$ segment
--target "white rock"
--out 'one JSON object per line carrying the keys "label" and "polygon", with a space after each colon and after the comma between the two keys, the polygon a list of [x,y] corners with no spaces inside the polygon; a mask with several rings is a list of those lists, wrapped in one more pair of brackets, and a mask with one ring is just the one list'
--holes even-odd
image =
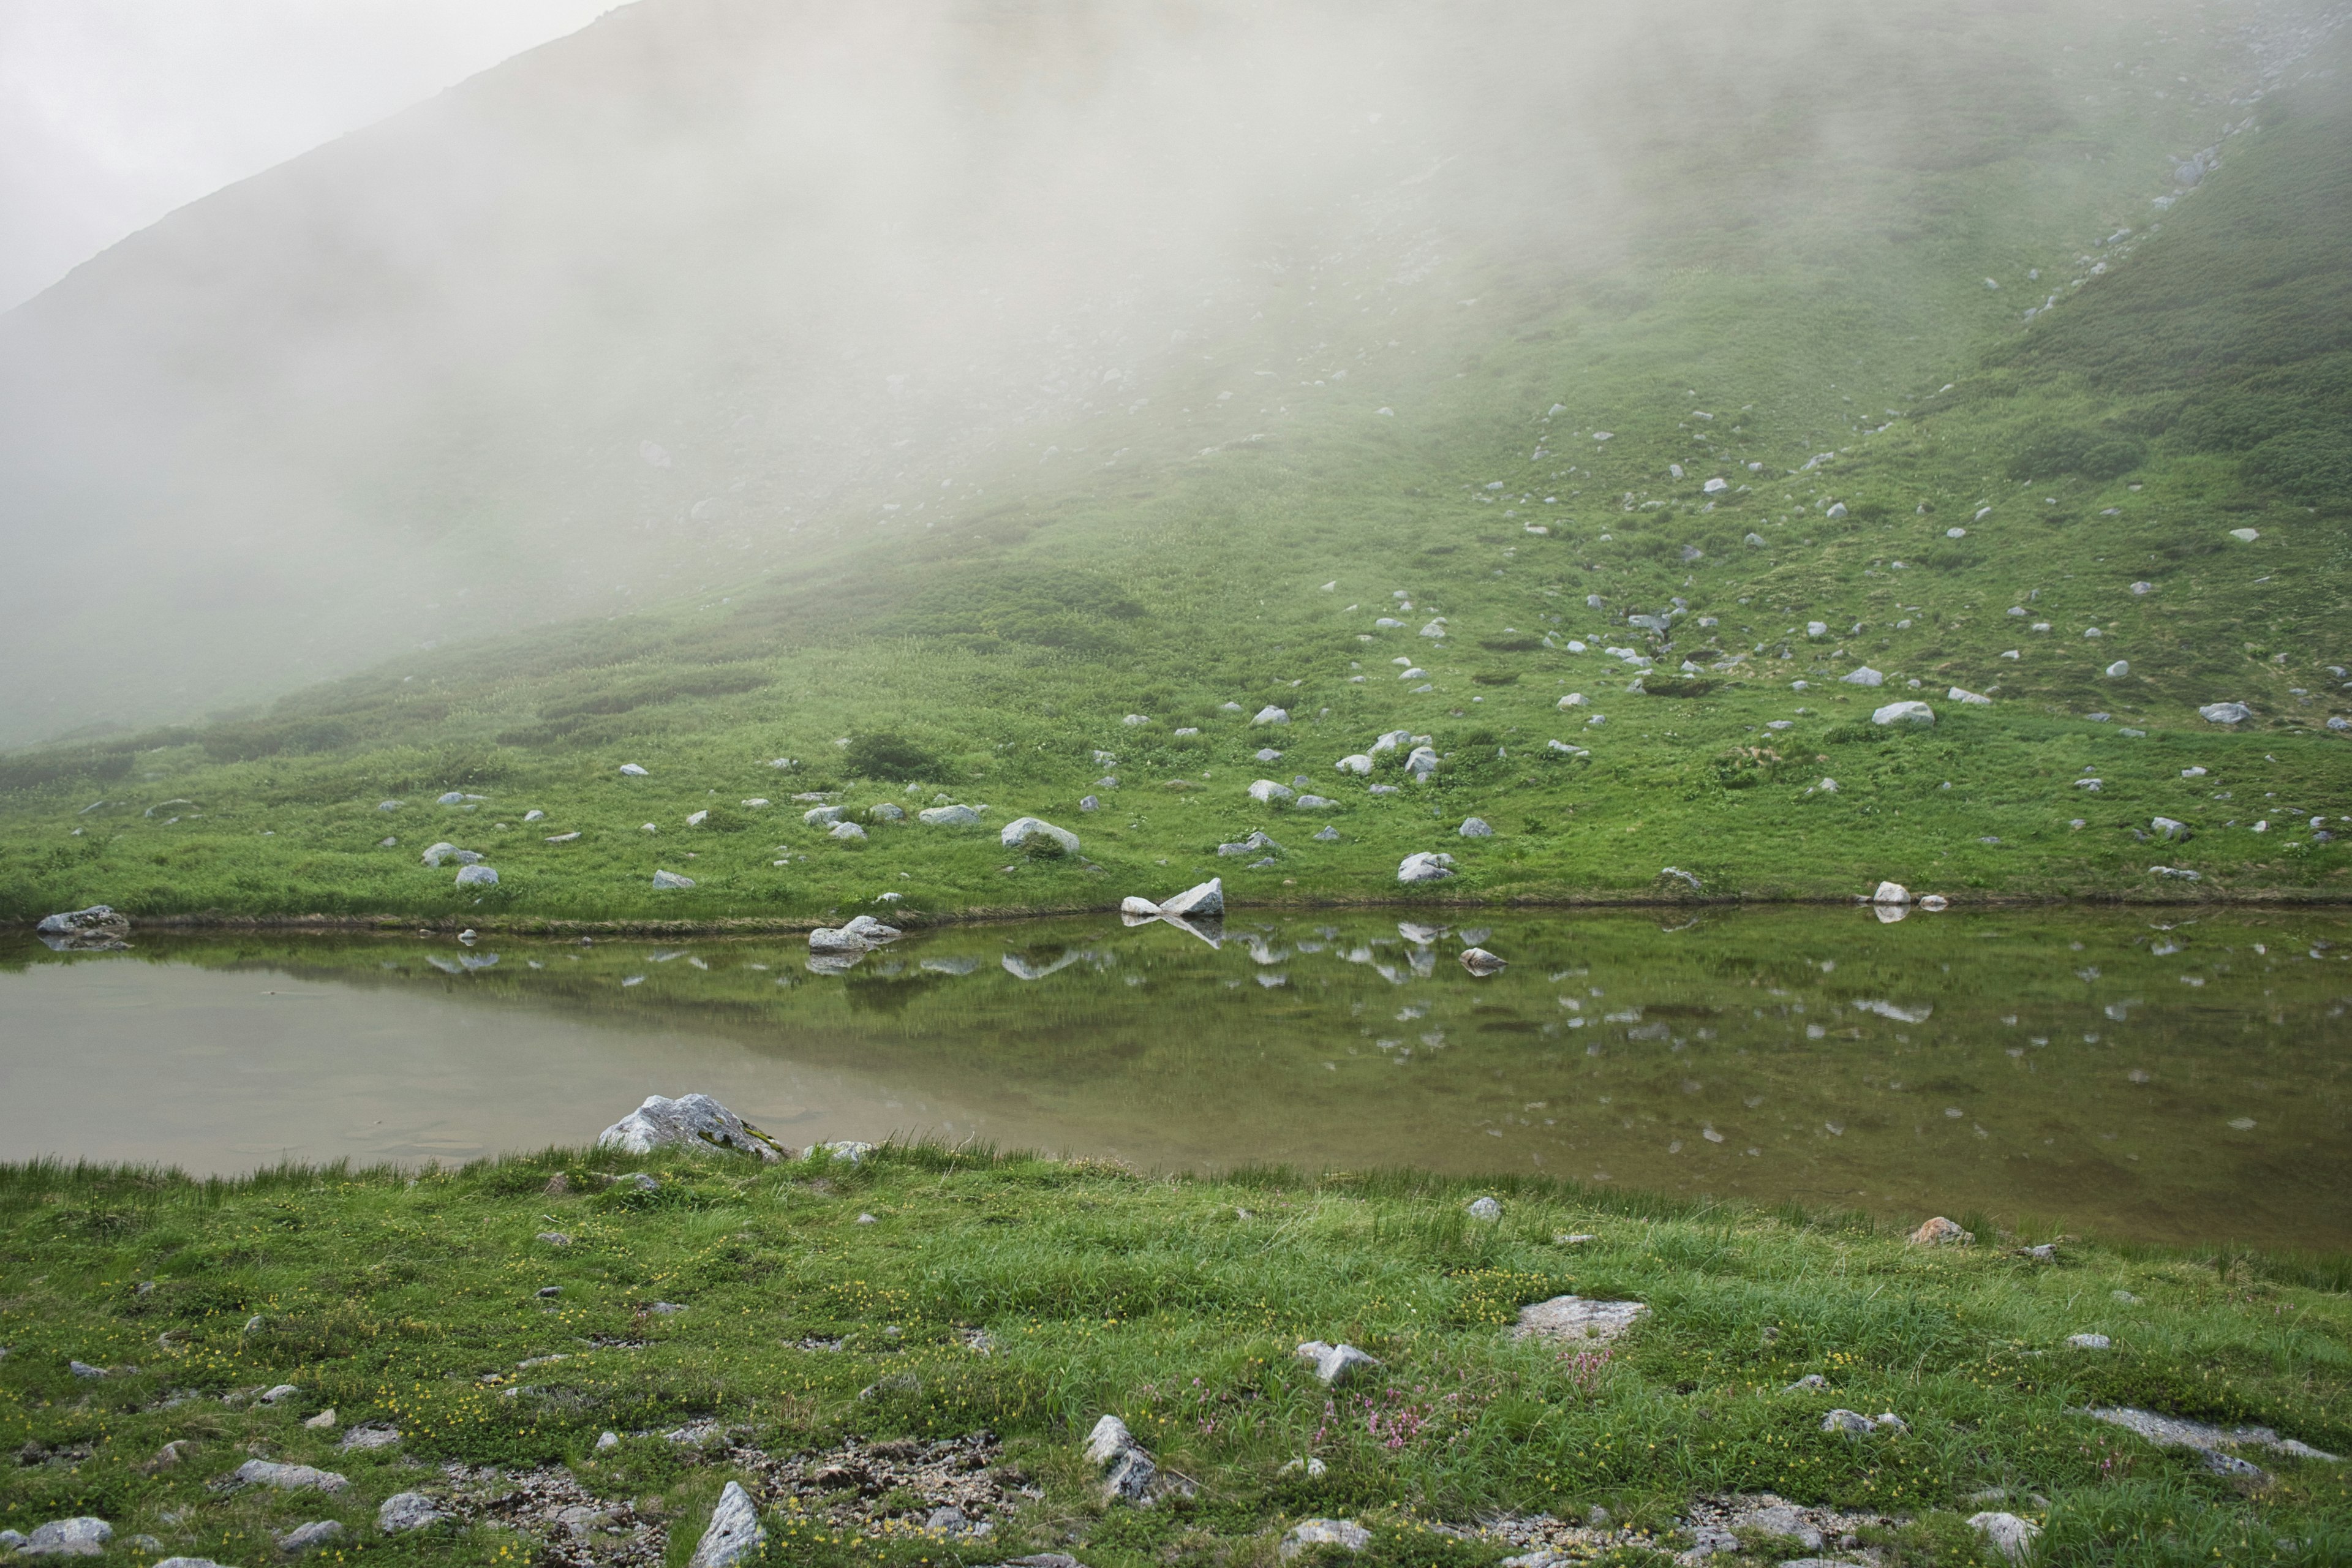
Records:
{"label": "white rock", "polygon": [[1368,750],[1374,756],[1395,750],[1411,740],[1411,732],[1402,729],[1386,732],[1378,738]]}
{"label": "white rock", "polygon": [[1718,494],[1729,489],[1728,481],[1721,478],[1709,478],[1703,486],[1703,493],[1710,495]]}
{"label": "white rock", "polygon": [[1350,1381],[1360,1369],[1380,1367],[1381,1363],[1350,1344],[1328,1344],[1317,1340],[1298,1344],[1295,1352],[1297,1357],[1314,1365],[1318,1381],[1328,1386],[1339,1386]]}
{"label": "white rock", "polygon": [[1404,857],[1396,874],[1399,883],[1414,883],[1442,879],[1453,876],[1451,855],[1419,852]]}
{"label": "white rock", "polygon": [[1373,759],[1368,753],[1354,753],[1341,759],[1334,765],[1337,771],[1357,776],[1367,776],[1373,771]]}
{"label": "white rock", "polygon": [[444,1520],[446,1516],[435,1507],[431,1500],[420,1492],[405,1491],[388,1497],[377,1510],[377,1528],[384,1533],[401,1533],[428,1527]]}
{"label": "white rock", "polygon": [[2189,830],[2184,822],[2163,816],[2155,816],[2150,820],[2150,826],[2164,838],[2169,840],[2182,839],[2189,836]]}
{"label": "white rock", "polygon": [[958,804],[923,809],[918,813],[918,820],[926,826],[961,826],[973,825],[981,821],[981,812],[969,805]]}
{"label": "white rock", "polygon": [[1160,915],[1196,920],[1220,917],[1225,912],[1221,879],[1212,879],[1159,903],[1157,907]]}
{"label": "white rock", "polygon": [[728,1481],[689,1562],[688,1568],[730,1568],[740,1560],[759,1553],[769,1539],[751,1500],[739,1482]]}
{"label": "white rock", "polygon": [[1124,716],[1121,721],[1124,726],[1134,727],[1149,724],[1151,721],[1147,715],[1131,713]]}
{"label": "white rock", "polygon": [[1885,726],[1903,724],[1932,726],[1936,717],[1927,703],[1916,700],[1905,700],[1884,706],[1874,711],[1871,721],[1875,724]]}
{"label": "white rock", "polygon": [[1920,908],[1930,912],[1940,912],[1949,907],[1949,900],[1943,895],[1931,893],[1921,898],[1918,902]]}
{"label": "white rock", "polygon": [[1311,794],[1304,794],[1297,796],[1294,804],[1298,809],[1325,809],[1334,807],[1339,804],[1336,800]]}
{"label": "white rock", "polygon": [[251,1458],[239,1467],[234,1475],[236,1481],[248,1485],[261,1485],[286,1490],[315,1489],[337,1493],[348,1488],[348,1479],[341,1475],[301,1465],[289,1465]]}
{"label": "white rock", "polygon": [[648,776],[648,770],[637,764],[632,763],[621,764],[618,771],[625,775],[634,777]]}
{"label": "white rock", "polygon": [[660,889],[691,889],[696,885],[694,879],[663,869],[656,869],[652,878],[652,886]]}
{"label": "white rock", "polygon": [[425,850],[420,858],[423,863],[429,868],[438,868],[445,860],[450,860],[461,866],[471,866],[482,860],[484,857],[478,852],[461,849],[445,841],[436,844]]}
{"label": "white rock", "polygon": [[1251,721],[1252,725],[1287,725],[1290,721],[1290,716],[1286,710],[1268,704],[1254,716]]}
{"label": "white rock", "polygon": [[787,1152],[775,1140],[748,1125],[725,1106],[706,1094],[691,1093],[674,1099],[649,1095],[636,1110],[600,1133],[597,1146],[641,1155],[663,1148],[684,1147],[749,1153],[772,1163]]}
{"label": "white rock", "polygon": [[1465,819],[1457,830],[1458,836],[1465,837],[1482,837],[1494,836],[1494,829],[1483,818],[1474,816]]}
{"label": "white rock", "polygon": [[1155,920],[1160,915],[1160,906],[1152,900],[1131,895],[1121,899],[1120,912],[1125,915]]}
{"label": "white rock", "polygon": [[1492,1196],[1481,1196],[1465,1206],[1465,1212],[1470,1217],[1486,1222],[1498,1221],[1502,1214],[1501,1205]]}
{"label": "white rock", "polygon": [[1424,637],[1435,639],[1442,638],[1447,635],[1445,617],[1441,616],[1431,619],[1420,631],[1419,635]]}
{"label": "white rock", "polygon": [[1116,1415],[1105,1415],[1089,1434],[1086,1453],[1090,1461],[1105,1471],[1104,1490],[1107,1499],[1134,1501],[1145,1499],[1156,1476],[1156,1462]]}
{"label": "white rock", "polygon": [[1871,900],[1874,904],[1891,905],[1908,905],[1912,900],[1911,894],[1903,885],[1884,879],[1874,890]]}
{"label": "white rock", "polygon": [[1992,699],[1988,696],[1952,686],[1948,691],[1948,700],[1968,705],[1992,705]]}
{"label": "white rock", "polygon": [[2035,1523],[2006,1511],[1983,1511],[1971,1516],[1967,1521],[2003,1558],[2012,1563],[2023,1562],[2032,1553],[2034,1541],[2041,1533],[2041,1527]]}
{"label": "white rock", "polygon": [[2243,542],[2252,543],[2260,538],[2259,531],[2252,528],[2240,528],[2229,531],[2229,535]]}
{"label": "white rock", "polygon": [[1415,747],[1408,755],[1405,766],[1407,773],[1417,780],[1426,780],[1438,767],[1440,759],[1433,748],[1425,744]]}
{"label": "white rock", "polygon": [[522,820],[526,825],[537,822],[544,819],[546,814],[542,810],[533,809],[525,813]]}
{"label": "white rock", "polygon": [[828,837],[834,839],[845,842],[864,842],[868,836],[865,826],[848,820],[833,823],[828,831]]}
{"label": "white rock", "polygon": [[705,808],[689,814],[686,820],[686,825],[690,827],[698,826],[709,817],[709,810]]}
{"label": "white rock", "polygon": [[1291,788],[1276,781],[1261,778],[1248,785],[1248,793],[1252,798],[1263,804],[1291,800],[1296,794]]}
{"label": "white rock", "polygon": [[870,807],[866,814],[869,820],[883,823],[897,823],[904,820],[906,814],[904,808],[893,802],[881,802]]}
{"label": "white rock", "polygon": [[1511,1334],[1515,1338],[1533,1337],[1559,1340],[1613,1340],[1629,1331],[1651,1310],[1643,1303],[1622,1300],[1599,1300],[1567,1295],[1523,1307]]}
{"label": "white rock", "polygon": [[1465,949],[1459,956],[1459,961],[1465,969],[1475,976],[1482,977],[1498,973],[1507,966],[1506,961],[1482,947],[1473,946]]}
{"label": "white rock", "polygon": [[2118,659],[2107,666],[2105,672],[2107,677],[2117,679],[2126,677],[2130,672],[2129,661]]}
{"label": "white rock", "polygon": [[110,1522],[96,1516],[79,1516],[39,1524],[16,1548],[16,1555],[26,1557],[48,1556],[100,1556],[114,1533]]}
{"label": "white rock", "polygon": [[496,887],[499,883],[499,873],[489,866],[482,864],[470,864],[462,868],[457,875],[456,883],[457,887]]}
{"label": "white rock", "polygon": [[1864,665],[1841,678],[1842,683],[1871,688],[1880,687],[1885,679],[1883,673]]}
{"label": "white rock", "polygon": [[1825,623],[1819,621],[1807,622],[1806,632],[1809,637],[1821,637],[1826,636],[1829,628]]}
{"label": "white rock", "polygon": [[834,805],[816,806],[803,813],[803,820],[805,826],[824,826],[845,820],[846,814],[845,807]]}
{"label": "white rock", "polygon": [[1568,710],[1586,705],[1587,700],[1581,692],[1571,692],[1560,698],[1555,706],[1561,710]]}
{"label": "white rock", "polygon": [[1391,617],[1379,617],[1374,624],[1376,628],[1383,630],[1402,629],[1405,624],[1401,620]]}
{"label": "white rock", "polygon": [[2203,705],[2198,710],[2200,716],[2211,722],[2227,725],[2235,725],[2252,717],[2251,709],[2242,702],[2226,701]]}
{"label": "white rock", "polygon": [[1368,1530],[1352,1521],[1316,1518],[1303,1521],[1286,1533],[1278,1548],[1278,1557],[1286,1562],[1316,1546],[1333,1546],[1348,1552],[1361,1552],[1370,1544],[1372,1537]]}
{"label": "white rock", "polygon": [[1076,835],[1036,817],[1024,816],[1010,822],[1001,830],[1000,840],[1003,846],[1009,848],[1020,847],[1034,837],[1042,837],[1056,845],[1066,853],[1076,854],[1080,848],[1080,839]]}
{"label": "white rock", "polygon": [[2106,1350],[2112,1348],[2109,1336],[2098,1333],[2084,1332],[2069,1335],[2065,1342],[2072,1348],[2089,1350]]}
{"label": "white rock", "polygon": [[577,830],[568,833],[548,837],[543,841],[551,844],[570,843],[578,840],[583,835]]}

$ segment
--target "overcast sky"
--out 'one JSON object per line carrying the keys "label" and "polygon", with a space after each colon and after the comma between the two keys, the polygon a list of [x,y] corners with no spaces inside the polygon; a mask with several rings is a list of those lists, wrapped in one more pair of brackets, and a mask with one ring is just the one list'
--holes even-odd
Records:
{"label": "overcast sky", "polygon": [[183,205],[405,107],[517,53],[584,26],[620,0],[0,0],[0,310],[23,301],[87,258]]}

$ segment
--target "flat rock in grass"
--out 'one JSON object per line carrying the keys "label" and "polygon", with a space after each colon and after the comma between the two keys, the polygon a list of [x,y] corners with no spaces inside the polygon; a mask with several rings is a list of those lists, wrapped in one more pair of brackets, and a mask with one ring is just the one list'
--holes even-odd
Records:
{"label": "flat rock in grass", "polygon": [[1157,908],[1160,915],[1196,920],[1223,917],[1224,907],[1221,879],[1213,879],[1162,901]]}
{"label": "flat rock in grass", "polygon": [[178,1555],[161,1560],[151,1565],[151,1568],[222,1568],[222,1565],[210,1559]]}
{"label": "flat rock in grass", "polygon": [[702,1093],[691,1093],[674,1099],[649,1095],[636,1110],[607,1129],[599,1137],[597,1146],[641,1155],[658,1149],[685,1147],[753,1154],[764,1161],[774,1162],[788,1152],[779,1142],[747,1124],[718,1100]]}
{"label": "flat rock in grass", "polygon": [[314,1489],[330,1492],[339,1492],[348,1488],[349,1480],[341,1474],[299,1464],[286,1464],[252,1458],[240,1466],[230,1478],[237,1484],[264,1486],[281,1490]]}
{"label": "flat rock in grass", "polygon": [[1371,1543],[1370,1532],[1356,1521],[1345,1520],[1316,1518],[1303,1521],[1286,1533],[1278,1548],[1278,1555],[1286,1562],[1317,1546],[1334,1546],[1349,1552],[1361,1552]]}
{"label": "flat rock in grass", "polygon": [[2069,1335],[2065,1342],[2072,1348],[2085,1350],[2104,1351],[2111,1348],[2110,1336],[2091,1331]]}
{"label": "flat rock in grass", "polygon": [[1252,783],[1246,791],[1252,798],[1263,805],[1291,800],[1296,794],[1292,788],[1276,781],[1262,778]]}
{"label": "flat rock in grass", "polygon": [[1992,698],[1955,686],[1948,689],[1948,700],[1968,705],[1992,705]]}
{"label": "flat rock in grass", "polygon": [[2032,1552],[2034,1542],[2041,1533],[2041,1527],[2033,1522],[2006,1511],[1985,1511],[1970,1516],[1966,1522],[2006,1560],[2014,1563],[2025,1561]]}
{"label": "flat rock in grass", "polygon": [[281,1553],[292,1555],[322,1548],[341,1539],[345,1529],[340,1521],[328,1520],[308,1522],[278,1538],[276,1544]]}
{"label": "flat rock in grass", "polygon": [[1872,723],[1882,726],[1909,725],[1929,727],[1936,721],[1933,710],[1927,703],[1916,700],[1904,700],[1884,706],[1872,712]]}
{"label": "flat rock in grass", "polygon": [[897,823],[904,820],[906,814],[905,809],[895,803],[882,802],[869,807],[866,815],[870,820],[882,823]]}
{"label": "flat rock in grass", "polygon": [[691,889],[696,884],[693,879],[674,872],[657,868],[653,875],[651,884],[656,889]]}
{"label": "flat rock in grass", "polygon": [[2200,716],[2210,722],[2226,725],[2235,725],[2252,717],[2252,710],[2247,705],[2234,700],[2201,705],[2198,710]]}
{"label": "flat rock in grass", "polygon": [[444,841],[432,846],[423,852],[420,858],[423,864],[431,868],[439,868],[446,859],[461,866],[470,866],[480,862],[484,858],[480,853],[458,848],[453,844]]}
{"label": "flat rock in grass", "polygon": [[1115,1415],[1105,1415],[1091,1431],[1086,1449],[1087,1458],[1104,1472],[1103,1490],[1107,1500],[1137,1501],[1145,1499],[1157,1474],[1156,1461],[1134,1437],[1123,1421]]}
{"label": "flat rock in grass", "polygon": [[1878,1430],[1878,1423],[1871,1417],[1849,1409],[1836,1408],[1824,1415],[1821,1428],[1822,1432],[1856,1437],[1868,1436]]}
{"label": "flat rock in grass", "polygon": [[1864,665],[1840,678],[1843,683],[1869,688],[1875,688],[1883,685],[1885,678],[1883,673]]}
{"label": "flat rock in grass", "polygon": [[1937,1215],[1925,1222],[1907,1237],[1911,1245],[1921,1246],[1967,1245],[1974,1240],[1973,1235],[1948,1217]]}
{"label": "flat rock in grass", "polygon": [[1499,1202],[1490,1195],[1483,1195],[1467,1205],[1465,1211],[1471,1218],[1490,1223],[1499,1220],[1503,1212]]}
{"label": "flat rock in grass", "polygon": [[2196,1448],[2214,1455],[2239,1447],[2261,1447],[2296,1458],[2333,1463],[2342,1462],[2340,1457],[2290,1438],[2282,1438],[2272,1427],[2250,1426],[2228,1428],[2131,1407],[2092,1407],[2082,1412],[2092,1418],[2131,1430],[2153,1446]]}
{"label": "flat rock in grass", "polygon": [[1515,1338],[1537,1338],[1567,1341],[1613,1341],[1629,1331],[1650,1310],[1646,1304],[1633,1301],[1589,1300],[1570,1294],[1523,1307],[1510,1334]]}
{"label": "flat rock in grass", "polygon": [[376,1518],[377,1529],[385,1533],[403,1533],[425,1528],[442,1521],[448,1516],[436,1508],[432,1500],[421,1492],[406,1491],[388,1497],[378,1509]]}
{"label": "flat rock in grass", "polygon": [[1337,806],[1339,803],[1333,799],[1312,794],[1299,795],[1294,804],[1300,810],[1326,809]]}
{"label": "flat rock in grass", "polygon": [[1459,956],[1459,961],[1464,968],[1474,976],[1484,977],[1499,972],[1507,966],[1506,962],[1492,952],[1480,947],[1474,946],[1465,949]]}
{"label": "flat rock in grass", "polygon": [[690,1560],[688,1568],[726,1568],[761,1551],[767,1542],[767,1532],[760,1521],[756,1506],[740,1483],[729,1480]]}
{"label": "flat rock in grass", "polygon": [[457,873],[455,885],[458,887],[495,887],[499,885],[499,873],[488,865],[473,864],[463,867]]}
{"label": "flat rock in grass", "polygon": [[1354,753],[1341,759],[1334,765],[1337,771],[1357,776],[1366,776],[1371,773],[1373,766],[1372,757],[1364,753]]}
{"label": "flat rock in grass", "polygon": [[1251,719],[1252,725],[1287,725],[1290,721],[1290,716],[1286,710],[1273,705],[1266,705]]}
{"label": "flat rock in grass", "polygon": [[927,826],[965,826],[973,825],[981,821],[981,813],[971,806],[957,804],[923,809],[917,814],[919,821]]}
{"label": "flat rock in grass", "polygon": [[1337,841],[1340,836],[1336,826],[1327,826],[1311,836],[1315,841]]}
{"label": "flat rock in grass", "polygon": [[1381,1366],[1381,1363],[1358,1348],[1347,1343],[1334,1344],[1311,1340],[1296,1346],[1295,1353],[1297,1358],[1314,1365],[1318,1380],[1328,1386],[1340,1386],[1349,1382],[1361,1370]]}
{"label": "flat rock in grass", "polygon": [[1002,846],[1010,848],[1022,847],[1034,839],[1043,839],[1053,844],[1065,853],[1077,854],[1082,843],[1077,835],[1034,816],[1021,816],[1007,824],[1000,833]]}
{"label": "flat rock in grass", "polygon": [[874,1152],[876,1145],[869,1142],[852,1141],[834,1141],[812,1145],[802,1154],[804,1160],[814,1159],[821,1153],[836,1160],[854,1164],[859,1163],[866,1155]]}
{"label": "flat rock in grass", "polygon": [[1454,876],[1452,857],[1448,854],[1418,852],[1408,856],[1401,862],[1397,874],[1399,883],[1417,883],[1442,879]]}
{"label": "flat rock in grass", "polygon": [[100,1556],[115,1533],[109,1521],[93,1516],[80,1516],[50,1521],[37,1527],[16,1550],[17,1556]]}
{"label": "flat rock in grass", "polygon": [[868,837],[865,827],[854,822],[843,821],[833,824],[828,831],[828,837],[835,840],[846,842],[864,842]]}
{"label": "flat rock in grass", "polygon": [[648,770],[638,764],[632,763],[621,764],[617,771],[625,776],[636,777],[649,776]]}
{"label": "flat rock in grass", "polygon": [[402,1435],[396,1427],[382,1424],[366,1424],[351,1427],[343,1433],[340,1447],[345,1452],[370,1451],[395,1446],[400,1442]]}

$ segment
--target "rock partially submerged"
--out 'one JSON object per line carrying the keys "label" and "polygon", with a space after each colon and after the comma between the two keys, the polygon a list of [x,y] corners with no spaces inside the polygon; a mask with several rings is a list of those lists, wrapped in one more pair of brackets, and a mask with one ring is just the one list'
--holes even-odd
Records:
{"label": "rock partially submerged", "polygon": [[1877,905],[1907,906],[1913,901],[1911,893],[1901,884],[1884,879],[1874,889],[1870,901]]}
{"label": "rock partially submerged", "polygon": [[1627,1333],[1650,1310],[1646,1304],[1633,1301],[1591,1300],[1567,1294],[1522,1308],[1510,1335],[1515,1338],[1537,1338],[1565,1341],[1612,1341]]}
{"label": "rock partially submerged", "polygon": [[638,1109],[601,1133],[597,1146],[639,1155],[665,1148],[688,1147],[752,1154],[770,1163],[787,1156],[790,1151],[708,1095],[691,1093],[674,1099],[649,1095]]}
{"label": "rock partially submerged", "polygon": [[1499,972],[1507,966],[1506,961],[1482,947],[1474,946],[1465,949],[1459,956],[1459,961],[1464,968],[1475,976],[1484,977]]}
{"label": "rock partially submerged", "polygon": [[902,931],[869,915],[859,914],[839,928],[820,928],[811,932],[808,940],[811,952],[824,953],[865,952],[900,938]]}
{"label": "rock partially submerged", "polygon": [[1160,902],[1156,908],[1159,914],[1190,920],[1222,918],[1224,907],[1221,878],[1206,881]]}
{"label": "rock partially submerged", "polygon": [[95,905],[81,910],[50,914],[43,918],[36,927],[36,933],[51,951],[117,951],[127,947],[128,918],[107,905]]}

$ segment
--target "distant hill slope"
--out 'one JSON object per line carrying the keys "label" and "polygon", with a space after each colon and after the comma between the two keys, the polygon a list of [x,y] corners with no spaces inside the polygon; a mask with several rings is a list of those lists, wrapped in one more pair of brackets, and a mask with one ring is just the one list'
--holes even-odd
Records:
{"label": "distant hill slope", "polygon": [[[1223,870],[1240,898],[1352,897],[1389,889],[1404,852],[1452,850],[1454,890],[1495,898],[1644,892],[1671,864],[1720,892],[1842,895],[1886,876],[1959,892],[2342,891],[2334,820],[2352,807],[2345,715],[2342,301],[2348,176],[2339,34],[2284,10],[2246,36],[2199,36],[2193,14],[2095,23],[2068,9],[1957,16],[1924,7],[1793,40],[1761,60],[1713,50],[1609,95],[1578,160],[1532,135],[1548,93],[1502,91],[1484,125],[1475,92],[1376,149],[1303,139],[1348,184],[1327,205],[1276,180],[1288,203],[1131,291],[1056,281],[1012,308],[986,375],[906,357],[885,377],[754,341],[731,363],[670,322],[644,340],[696,352],[614,387],[559,389],[554,422],[612,399],[576,472],[531,466],[529,440],[372,448],[489,486],[551,483],[573,512],[560,528],[452,505],[405,558],[436,594],[470,586],[507,623],[555,613],[543,556],[559,546],[619,575],[633,610],[411,653],[238,718],[0,758],[0,901],[20,913],[101,897],[144,911],[307,910],[515,918],[810,918],[896,890],[913,910],[1084,904]],[[992,833],[955,835],[866,816],[949,795],[1079,826],[1078,858],[1008,855]],[[459,891],[414,853],[445,837],[492,857],[499,888]],[[786,795],[831,790],[868,826],[859,844],[803,826]],[[1788,63],[1828,37],[1853,87],[1828,108]],[[1430,80],[1486,84],[1463,67],[1496,32],[1431,41]],[[904,276],[807,331],[885,326]],[[691,415],[649,456],[638,437],[649,387]],[[1934,729],[1898,734],[1866,721],[1896,698],[1930,702]],[[393,507],[318,532],[334,549],[410,514]],[[1409,739],[1361,777],[1334,765],[1395,729]],[[1428,784],[1398,778],[1414,736],[1442,756]],[[400,383],[418,408],[446,414],[431,377]],[[1252,799],[1259,777],[1331,806]],[[646,6],[640,24],[745,12]],[[2224,700],[2252,710],[2234,730],[2196,715]],[[654,893],[656,866],[693,876],[693,890]],[[299,581],[332,614],[352,585]],[[1257,830],[1279,847],[1220,856]]]}

